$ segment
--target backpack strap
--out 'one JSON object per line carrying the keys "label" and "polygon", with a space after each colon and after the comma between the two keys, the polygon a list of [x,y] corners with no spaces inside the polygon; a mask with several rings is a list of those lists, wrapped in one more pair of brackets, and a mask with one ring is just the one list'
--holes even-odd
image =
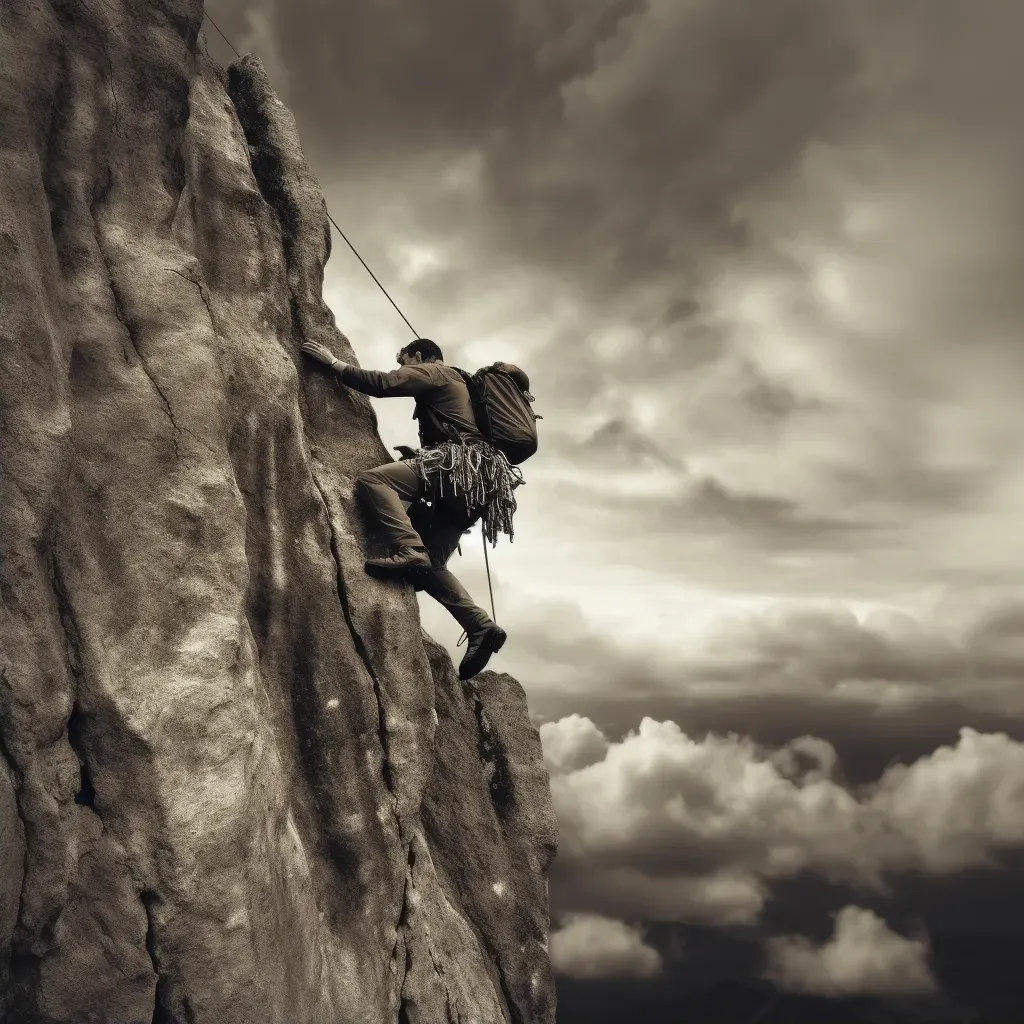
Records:
{"label": "backpack strap", "polygon": [[478,428],[485,439],[490,440],[491,436],[490,422],[483,394],[475,377],[462,369],[452,366],[462,378],[468,389],[474,415]]}

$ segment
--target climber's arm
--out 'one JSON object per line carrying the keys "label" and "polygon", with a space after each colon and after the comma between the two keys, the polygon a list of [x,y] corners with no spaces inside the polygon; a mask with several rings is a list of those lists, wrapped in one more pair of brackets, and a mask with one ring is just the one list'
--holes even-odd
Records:
{"label": "climber's arm", "polygon": [[429,372],[421,365],[408,365],[389,372],[364,370],[336,358],[327,347],[316,342],[307,341],[300,346],[303,352],[323,363],[339,375],[345,385],[372,397],[414,397],[433,391],[437,386],[431,379]]}
{"label": "climber's arm", "polygon": [[376,398],[397,397],[413,397],[425,394],[436,389],[436,385],[422,366],[414,365],[403,366],[393,371],[385,372],[360,369],[350,364],[340,364],[333,367],[346,385],[362,393]]}

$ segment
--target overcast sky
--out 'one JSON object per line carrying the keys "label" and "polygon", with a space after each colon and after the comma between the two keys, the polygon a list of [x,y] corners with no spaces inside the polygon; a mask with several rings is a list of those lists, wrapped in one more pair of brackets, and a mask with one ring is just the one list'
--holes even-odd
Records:
{"label": "overcast sky", "polygon": [[[1020,423],[1024,383],[1024,132],[1024,6],[1011,0],[430,0],[360,0],[354,3],[212,0],[206,6],[238,48],[262,56],[281,98],[295,111],[305,151],[335,217],[416,328],[465,368],[508,358],[531,374],[543,450],[526,465],[515,542],[490,553],[498,615],[511,640],[493,664],[523,681],[549,753],[564,839],[551,894],[561,925],[551,949],[565,976],[659,975],[667,961],[643,938],[653,918],[684,925],[757,924],[788,878],[815,876],[845,893],[817,940],[777,933],[762,938],[764,976],[791,991],[941,991],[929,963],[928,922],[899,933],[900,878],[944,879],[933,894],[992,857],[1024,847],[1024,588],[1024,453]],[[365,367],[385,369],[412,334],[337,236],[325,294]],[[375,402],[386,444],[416,443],[411,401]],[[452,566],[483,604],[488,594],[478,534]],[[454,651],[459,628],[423,598],[424,625]],[[889,878],[892,913],[872,902]],[[225,62],[228,48],[210,31],[209,51]],[[887,969],[865,949],[888,949]]]}

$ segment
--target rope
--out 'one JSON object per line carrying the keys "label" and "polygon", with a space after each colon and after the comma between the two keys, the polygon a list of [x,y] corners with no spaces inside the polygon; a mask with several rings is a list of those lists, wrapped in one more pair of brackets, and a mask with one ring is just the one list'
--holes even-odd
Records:
{"label": "rope", "polygon": [[415,338],[419,340],[420,336],[380,282],[338,225],[336,223],[328,210],[327,215],[331,223],[352,251],[391,304],[412,332]]}
{"label": "rope", "polygon": [[482,534],[484,554],[492,612],[492,620],[496,622],[496,616],[493,591],[489,566],[489,561],[487,549],[486,538]]}
{"label": "rope", "polygon": [[218,33],[224,40],[237,57],[241,60],[241,55],[209,14],[210,13],[204,11],[205,16],[210,22]]}
{"label": "rope", "polygon": [[[370,268],[366,263],[331,215],[329,209],[326,213],[331,224],[349,247],[402,319],[410,329],[417,340],[421,337],[412,325]],[[237,58],[241,59],[241,55],[207,11],[203,13],[217,32],[225,41]]]}
{"label": "rope", "polygon": [[461,438],[457,441],[447,441],[422,451],[418,454],[419,466],[425,485],[429,487],[434,477],[438,482],[439,496],[443,496],[446,483],[454,497],[461,495],[467,515],[482,509],[484,539],[496,547],[498,533],[505,533],[512,543],[514,536],[514,514],[518,507],[513,490],[525,482],[518,467],[512,467],[502,453],[484,441],[468,441]]}
{"label": "rope", "polygon": [[419,467],[426,486],[430,487],[432,477],[437,480],[439,497],[443,496],[446,482],[454,496],[461,492],[467,514],[482,508],[482,538],[493,621],[497,620],[487,545],[488,540],[496,547],[498,532],[506,533],[511,543],[514,538],[514,514],[517,508],[513,490],[525,482],[519,469],[511,465],[503,453],[484,442],[466,440],[460,437],[459,441],[448,441],[418,453]]}

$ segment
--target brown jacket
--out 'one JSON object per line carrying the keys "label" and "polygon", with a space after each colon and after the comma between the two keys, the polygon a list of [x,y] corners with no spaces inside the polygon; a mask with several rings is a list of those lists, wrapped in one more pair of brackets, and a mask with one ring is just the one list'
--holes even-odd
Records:
{"label": "brown jacket", "polygon": [[441,363],[409,364],[388,372],[366,370],[348,365],[339,372],[344,384],[372,397],[414,397],[417,403],[414,417],[419,420],[419,433],[421,446],[433,445],[452,438],[445,424],[449,423],[467,440],[481,440],[482,436],[476,424],[468,388],[456,369]]}

